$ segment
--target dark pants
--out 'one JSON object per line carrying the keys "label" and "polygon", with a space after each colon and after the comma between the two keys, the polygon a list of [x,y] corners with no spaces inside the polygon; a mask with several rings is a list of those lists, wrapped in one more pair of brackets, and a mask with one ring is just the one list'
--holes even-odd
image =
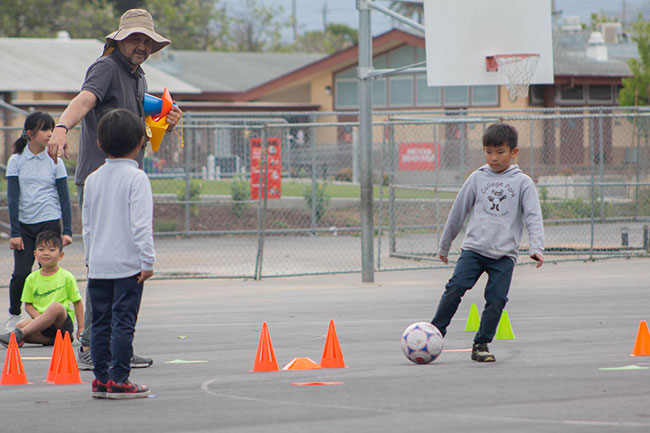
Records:
{"label": "dark pants", "polygon": [[61,224],[60,220],[52,220],[34,224],[26,224],[20,223],[21,236],[23,241],[24,246],[24,250],[14,250],[14,268],[10,283],[9,295],[10,301],[9,313],[15,315],[21,315],[21,298],[25,281],[28,275],[32,272],[32,268],[35,260],[34,254],[36,237],[41,232],[47,230],[51,230],[61,234]]}
{"label": "dark pants", "polygon": [[453,275],[446,285],[445,290],[441,298],[435,315],[431,323],[438,328],[444,336],[452,318],[456,312],[464,294],[474,286],[483,272],[488,273],[488,281],[486,285],[484,297],[486,302],[481,317],[480,327],[474,338],[474,343],[490,343],[493,339],[503,310],[508,300],[508,294],[514,267],[514,261],[508,257],[503,257],[499,259],[492,259],[481,255],[473,251],[465,250],[461,254],[455,267]]}
{"label": "dark pants", "polygon": [[142,297],[143,284],[137,284],[137,275],[127,278],[110,280],[100,279],[89,279],[87,285],[87,293],[90,297],[93,310],[92,321],[91,355],[94,367],[94,374],[97,379],[104,383],[111,379],[118,383],[127,382],[130,371],[130,363],[133,353],[133,342],[135,327]]}

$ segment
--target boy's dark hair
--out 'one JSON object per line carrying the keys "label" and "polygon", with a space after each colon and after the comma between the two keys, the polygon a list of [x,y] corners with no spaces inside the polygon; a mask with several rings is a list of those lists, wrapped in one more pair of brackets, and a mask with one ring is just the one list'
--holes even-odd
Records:
{"label": "boy's dark hair", "polygon": [[24,128],[20,137],[14,142],[13,153],[21,154],[29,142],[27,134],[27,131],[37,132],[43,130],[53,130],[55,125],[55,121],[48,113],[36,111],[29,114],[26,118],[24,124]]}
{"label": "boy's dark hair", "polygon": [[107,155],[119,158],[129,154],[132,150],[136,148],[145,134],[144,125],[141,119],[131,111],[126,109],[114,109],[103,115],[98,124],[97,132],[99,144],[101,148]]}
{"label": "boy's dark hair", "polygon": [[489,126],[485,131],[483,135],[483,147],[498,147],[506,143],[512,151],[514,149],[518,146],[518,133],[514,127],[505,123],[496,123]]}
{"label": "boy's dark hair", "polygon": [[61,252],[63,248],[61,235],[54,231],[50,230],[46,230],[41,232],[37,235],[35,243],[36,247],[42,244],[52,244],[57,247]]}

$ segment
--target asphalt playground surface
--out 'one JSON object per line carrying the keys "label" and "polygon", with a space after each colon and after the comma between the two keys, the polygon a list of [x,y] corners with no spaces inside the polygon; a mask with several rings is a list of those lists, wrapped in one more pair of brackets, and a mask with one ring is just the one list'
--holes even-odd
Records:
{"label": "asphalt playground surface", "polygon": [[[0,432],[302,432],[650,432],[650,357],[631,357],[640,320],[650,321],[649,259],[620,259],[595,262],[548,263],[538,270],[529,264],[516,267],[507,310],[516,339],[495,341],[489,346],[498,358],[496,363],[480,364],[469,360],[473,333],[463,331],[472,302],[482,310],[484,278],[465,297],[445,339],[445,352],[430,365],[415,365],[400,353],[400,334],[412,322],[430,320],[451,270],[443,269],[375,273],[375,283],[362,283],[360,274],[242,280],[162,280],[147,282],[136,333],[135,352],[154,359],[153,367],[132,370],[132,380],[151,386],[154,397],[129,401],[95,400],[90,397],[91,372],[80,372],[87,385],[50,385],[45,383],[52,348],[26,344],[20,351],[30,386],[0,386]],[[330,319],[334,322],[347,368],[272,372],[251,372],[263,322],[267,324],[280,369],[295,357],[307,357],[320,362]],[[0,311],[7,312],[7,288],[0,289]],[[306,382],[343,382],[335,385],[291,385]]]}

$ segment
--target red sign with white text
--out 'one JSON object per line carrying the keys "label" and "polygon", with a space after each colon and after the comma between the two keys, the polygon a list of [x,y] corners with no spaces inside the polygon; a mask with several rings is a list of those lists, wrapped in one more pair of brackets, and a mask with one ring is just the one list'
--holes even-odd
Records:
{"label": "red sign with white text", "polygon": [[412,171],[419,170],[428,170],[432,171],[440,168],[440,145],[433,143],[399,143],[399,162],[398,166],[399,170],[408,170]]}
{"label": "red sign with white text", "polygon": [[[271,199],[277,199],[281,198],[281,144],[279,138],[269,138],[267,142],[267,152],[266,159],[267,161],[263,186],[266,191],[266,198]],[[262,174],[262,142],[260,138],[254,138],[250,140],[250,155],[251,165],[250,169],[251,179],[251,200],[257,200],[259,197],[261,174]]]}

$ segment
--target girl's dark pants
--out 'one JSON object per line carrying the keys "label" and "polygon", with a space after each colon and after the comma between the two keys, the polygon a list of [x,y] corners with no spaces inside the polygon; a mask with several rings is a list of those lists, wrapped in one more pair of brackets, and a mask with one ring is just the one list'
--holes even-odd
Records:
{"label": "girl's dark pants", "polygon": [[514,261],[510,258],[505,256],[499,259],[488,258],[470,250],[464,250],[460,255],[452,276],[446,285],[445,290],[441,298],[435,315],[431,323],[439,329],[441,333],[445,335],[450,322],[457,310],[463,295],[474,286],[483,272],[488,273],[488,281],[486,285],[484,295],[486,303],[483,310],[479,329],[474,338],[474,343],[490,343],[493,339],[503,310],[508,300],[508,294],[514,267]]}
{"label": "girl's dark pants", "polygon": [[15,315],[21,315],[21,298],[25,281],[28,275],[32,272],[32,268],[35,260],[34,254],[36,237],[41,232],[47,230],[51,230],[61,234],[61,224],[60,220],[53,220],[32,224],[26,224],[20,223],[21,236],[23,240],[24,250],[14,250],[14,268],[10,283],[9,295],[10,301],[9,313]]}
{"label": "girl's dark pants", "polygon": [[111,379],[118,383],[123,383],[128,380],[130,371],[130,363],[133,353],[133,341],[135,328],[143,291],[143,284],[137,284],[137,276],[119,279],[88,279],[87,288],[87,293],[90,297],[92,306],[91,355],[93,363],[95,377],[103,383]]}

